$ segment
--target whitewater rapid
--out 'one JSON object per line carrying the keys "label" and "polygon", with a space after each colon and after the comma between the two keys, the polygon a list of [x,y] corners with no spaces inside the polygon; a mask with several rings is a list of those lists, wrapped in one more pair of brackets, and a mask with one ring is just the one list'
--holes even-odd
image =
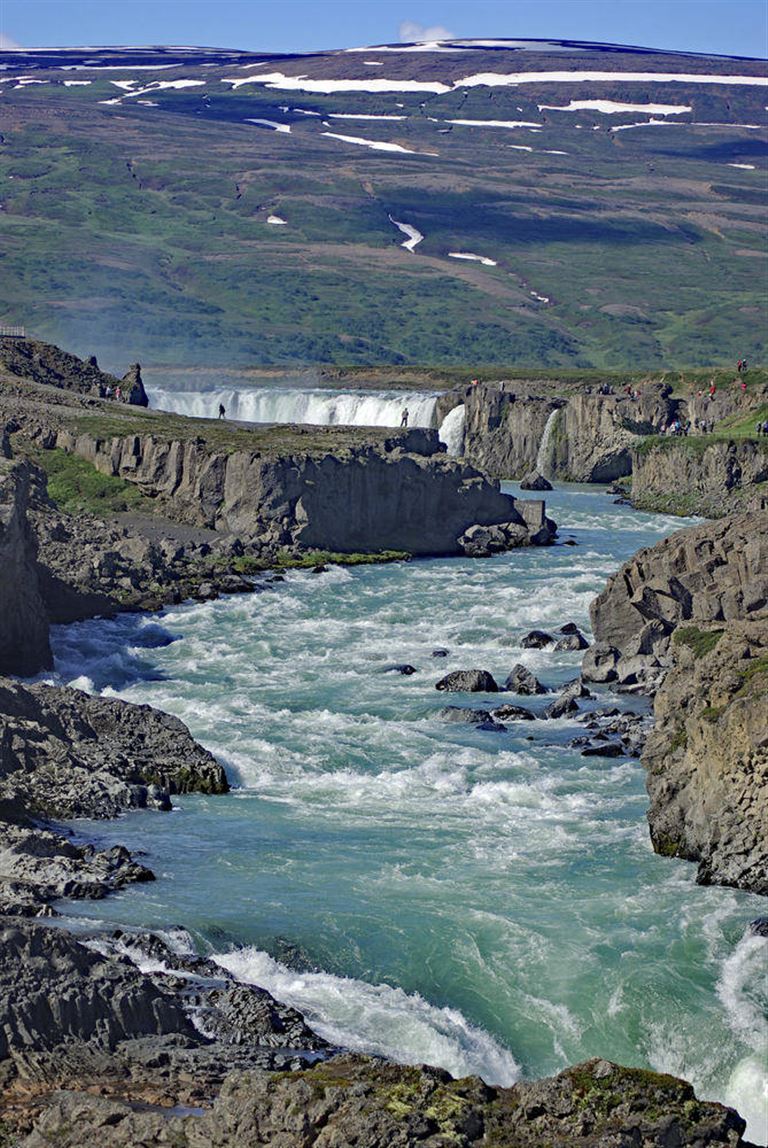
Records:
{"label": "whitewater rapid", "polygon": [[[624,559],[682,525],[679,520],[634,513],[597,490],[548,493],[548,510],[577,546],[522,550],[483,561],[456,559],[286,574],[286,581],[256,595],[174,608],[155,618],[125,615],[55,629],[57,677],[87,689],[151,704],[178,715],[223,762],[236,788],[229,797],[183,796],[173,817],[134,813],[115,824],[78,823],[77,830],[145,852],[158,881],[129,888],[102,902],[70,905],[81,918],[145,928],[184,922],[204,949],[232,971],[303,1010],[322,1034],[345,1046],[482,1075],[494,1082],[544,1076],[594,1055],[674,1073],[691,1081],[700,1097],[730,1103],[749,1118],[748,1139],[766,1144],[765,1112],[765,939],[745,936],[746,923],[764,912],[763,899],[733,890],[695,885],[695,865],[653,855],[648,838],[643,770],[637,760],[585,758],[569,743],[583,728],[571,720],[513,723],[500,734],[440,719],[444,703],[493,705],[494,697],[446,698],[433,688],[442,673],[464,666],[485,667],[499,680],[519,661],[553,687],[576,675],[579,653],[522,649],[519,639],[530,627],[552,631],[570,619],[588,629],[588,603]],[[309,972],[291,967],[284,942],[305,954]],[[401,661],[417,668],[408,678],[386,669]],[[539,712],[549,699],[522,699]],[[615,704],[612,696],[586,705]]]}

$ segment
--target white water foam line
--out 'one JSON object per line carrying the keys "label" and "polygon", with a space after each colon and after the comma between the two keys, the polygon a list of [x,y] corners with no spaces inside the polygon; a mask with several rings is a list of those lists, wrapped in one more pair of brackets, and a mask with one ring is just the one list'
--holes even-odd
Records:
{"label": "white water foam line", "polygon": [[538,450],[536,460],[536,469],[538,473],[544,477],[548,477],[546,472],[550,469],[549,465],[550,453],[550,442],[555,420],[559,412],[559,408],[555,408],[550,414],[545,425],[540,444]]}
{"label": "white water foam line", "polygon": [[439,439],[445,445],[448,455],[455,457],[461,457],[464,452],[465,426],[466,409],[464,405],[460,404],[448,413],[439,428]]}
{"label": "white water foam line", "polygon": [[262,423],[399,427],[404,409],[409,411],[408,426],[428,428],[432,426],[436,400],[434,395],[417,392],[341,392],[319,389],[258,388],[248,389],[224,388],[206,391],[178,391],[149,387],[151,407],[198,418],[216,418],[219,406],[224,406],[227,418],[236,421]]}
{"label": "white water foam line", "polygon": [[375,984],[322,972],[297,973],[255,948],[247,948],[230,953],[214,955],[213,959],[242,981],[267,989],[275,998],[299,1010],[318,1033],[333,1043],[358,1051],[382,1055],[405,1064],[428,1064],[444,1068],[456,1078],[478,1073],[488,1084],[509,1086],[519,1078],[520,1070],[511,1053],[485,1031],[470,1024],[458,1010],[431,1005],[419,995],[383,984]]}
{"label": "white water foam line", "polygon": [[411,225],[397,220],[390,214],[388,217],[391,223],[397,227],[400,231],[408,237],[400,246],[413,253],[415,248],[424,238],[423,234]]}

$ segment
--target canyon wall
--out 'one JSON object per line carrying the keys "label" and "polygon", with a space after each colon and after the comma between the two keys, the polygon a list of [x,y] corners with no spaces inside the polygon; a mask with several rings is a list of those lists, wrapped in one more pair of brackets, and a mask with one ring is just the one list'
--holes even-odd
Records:
{"label": "canyon wall", "polygon": [[38,578],[36,542],[27,518],[33,469],[26,463],[0,459],[0,604],[0,673],[33,674],[52,665],[47,612],[41,595]]}
{"label": "canyon wall", "polygon": [[585,654],[582,672],[587,680],[613,684],[617,689],[655,693],[655,723],[643,756],[651,802],[648,816],[652,841],[657,852],[699,862],[698,882],[724,884],[768,894],[768,510],[689,527],[638,553],[613,576],[590,609],[596,642]]}
{"label": "canyon wall", "polygon": [[768,505],[768,437],[754,440],[743,439],[709,441],[705,438],[683,438],[662,439],[634,449],[632,453],[632,504],[640,509],[716,517],[737,511],[767,509]]}
{"label": "canyon wall", "polygon": [[[440,398],[436,407],[439,420],[461,402],[465,407],[464,455],[469,462],[500,478],[519,478],[536,468],[550,478],[579,482],[609,482],[631,473],[631,451],[644,435],[656,433],[666,426],[678,407],[664,385],[647,383],[632,395],[625,393],[601,394],[596,387],[575,389],[564,398],[562,385],[555,394],[551,385],[511,381],[473,385]],[[559,412],[548,425],[552,413]]]}
{"label": "canyon wall", "polygon": [[373,444],[330,450],[319,456],[296,453],[266,456],[257,451],[214,449],[194,440],[174,441],[148,434],[106,439],[59,429],[51,443],[86,459],[102,472],[133,481],[147,494],[162,499],[168,514],[178,520],[274,544],[324,548],[343,552],[394,549],[416,554],[460,554],[460,538],[470,526],[510,523],[523,527],[533,542],[544,523],[543,503],[521,504],[499,491],[499,485],[468,464],[447,458],[441,451],[435,431],[416,430]]}

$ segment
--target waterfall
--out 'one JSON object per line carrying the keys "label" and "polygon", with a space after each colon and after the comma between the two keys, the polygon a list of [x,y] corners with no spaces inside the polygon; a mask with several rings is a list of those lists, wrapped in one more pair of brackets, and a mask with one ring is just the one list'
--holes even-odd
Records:
{"label": "waterfall", "polygon": [[447,453],[452,456],[458,457],[462,456],[464,451],[465,417],[466,413],[465,406],[462,404],[457,406],[446,415],[439,429],[439,440],[446,445]]}
{"label": "waterfall", "polygon": [[535,468],[538,473],[544,477],[550,477],[547,473],[549,469],[550,443],[555,420],[559,413],[560,408],[556,408],[550,412],[547,419],[537,453]]}
{"label": "waterfall", "polygon": [[224,405],[227,419],[258,423],[297,423],[301,424],[399,427],[404,409],[409,411],[408,425],[414,427],[432,427],[436,396],[427,393],[396,391],[338,391],[318,388],[306,389],[279,387],[229,388],[198,390],[182,390],[149,387],[150,404],[153,408],[201,418],[217,418],[219,405]]}

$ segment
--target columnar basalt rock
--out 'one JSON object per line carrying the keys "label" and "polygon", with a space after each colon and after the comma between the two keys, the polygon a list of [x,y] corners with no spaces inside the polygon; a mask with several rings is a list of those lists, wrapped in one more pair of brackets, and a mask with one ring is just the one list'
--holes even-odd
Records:
{"label": "columnar basalt rock", "polygon": [[586,652],[582,669],[585,679],[655,694],[655,726],[643,756],[651,802],[648,821],[656,851],[700,862],[698,879],[768,894],[768,608],[768,511],[708,523],[684,530],[635,555],[610,581],[592,605],[592,624],[598,642]]}
{"label": "columnar basalt rock", "polygon": [[33,674],[52,665],[48,618],[40,590],[37,562],[37,544],[27,518],[33,469],[25,462],[14,462],[1,459],[0,464],[0,673]]}
{"label": "columnar basalt rock", "polygon": [[648,818],[655,851],[699,862],[697,883],[728,885],[764,895],[768,894],[768,614],[760,620],[678,627],[673,637],[673,664],[655,698],[655,723],[643,756],[650,799]]}
{"label": "columnar basalt rock", "polygon": [[416,554],[453,554],[462,552],[461,537],[473,525],[520,526],[519,537],[510,535],[506,546],[550,542],[552,527],[529,529],[524,504],[499,491],[499,484],[468,464],[449,459],[441,452],[436,432],[419,430],[384,441],[381,445],[364,445],[321,456],[292,454],[269,458],[246,450],[216,451],[201,443],[135,435],[107,440],[62,429],[55,435],[55,445],[90,461],[99,471],[135,482],[145,492],[163,500],[170,514],[180,520],[276,545],[324,548],[343,552],[394,549]]}
{"label": "columnar basalt rock", "polygon": [[631,501],[639,509],[670,511],[676,513],[697,514],[713,518],[727,514],[768,509],[768,439],[715,440],[682,438],[663,439],[632,453],[632,478]]}
{"label": "columnar basalt rock", "polygon": [[[599,387],[560,387],[556,394],[552,384],[517,380],[483,383],[442,396],[437,407],[438,420],[460,401],[466,407],[464,453],[467,460],[494,476],[517,479],[542,468],[548,477],[580,482],[609,482],[631,473],[631,451],[645,435],[657,433],[667,425],[679,405],[662,383],[648,383],[629,392],[603,393]],[[545,431],[552,412],[560,412],[550,426],[545,441]],[[545,458],[540,457],[543,442]]]}

